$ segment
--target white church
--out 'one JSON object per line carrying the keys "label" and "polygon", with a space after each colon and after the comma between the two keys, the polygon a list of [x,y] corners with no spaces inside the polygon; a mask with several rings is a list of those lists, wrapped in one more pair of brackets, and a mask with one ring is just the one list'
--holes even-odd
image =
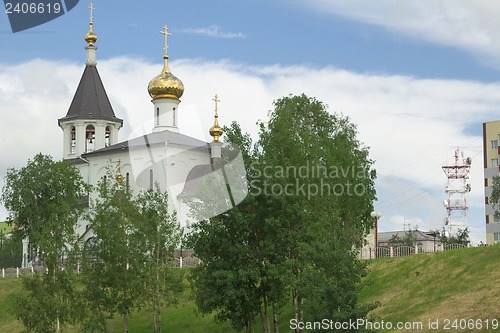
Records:
{"label": "white church", "polygon": [[[214,123],[209,132],[213,139],[210,143],[182,134],[179,127],[178,118],[179,106],[184,90],[184,86],[181,80],[172,74],[168,65],[167,42],[168,31],[166,25],[162,31],[165,41],[163,58],[164,62],[161,72],[149,82],[148,90],[153,106],[151,110],[155,122],[151,133],[121,142],[118,141],[118,134],[123,125],[123,120],[116,116],[96,67],[96,45],[97,37],[93,30],[92,15],[91,11],[90,28],[84,39],[87,43],[85,68],[82,76],[66,115],[57,121],[63,132],[63,158],[78,168],[83,179],[91,185],[95,185],[106,176],[106,168],[110,165],[119,165],[123,180],[134,193],[147,189],[152,189],[158,182],[160,189],[169,192],[169,209],[176,212],[179,223],[185,229],[188,225],[188,207],[184,200],[195,195],[201,179],[205,176],[219,172],[213,163],[221,157],[222,145],[219,139],[223,132],[218,123],[217,104],[217,94],[214,98],[215,110]],[[93,232],[87,221],[80,221],[76,230],[82,243],[92,242]],[[23,240],[23,268],[33,264],[29,252],[29,240]],[[231,202],[236,205],[244,196]]]}

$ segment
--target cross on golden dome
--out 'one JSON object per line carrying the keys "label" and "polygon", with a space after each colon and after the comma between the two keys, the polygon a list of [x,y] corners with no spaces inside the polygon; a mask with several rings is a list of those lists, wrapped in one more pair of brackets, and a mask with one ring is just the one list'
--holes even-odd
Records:
{"label": "cross on golden dome", "polygon": [[94,22],[93,21],[93,10],[97,9],[93,6],[93,3],[89,3],[91,4],[87,7],[90,9],[90,23]]}
{"label": "cross on golden dome", "polygon": [[169,36],[173,35],[169,32],[168,33],[168,29],[167,25],[164,25],[163,30],[159,32],[164,35],[164,55],[167,55],[168,45],[168,36]]}
{"label": "cross on golden dome", "polygon": [[218,100],[218,96],[216,93],[213,99],[212,99],[215,103],[215,117],[218,117],[218,102],[220,102],[219,98]]}

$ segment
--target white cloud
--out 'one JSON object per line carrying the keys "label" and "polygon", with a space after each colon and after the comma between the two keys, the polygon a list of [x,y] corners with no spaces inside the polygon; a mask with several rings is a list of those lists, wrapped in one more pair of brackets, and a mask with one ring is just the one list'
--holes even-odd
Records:
{"label": "white cloud", "polygon": [[421,0],[417,1],[395,0],[353,0],[349,1],[335,0],[313,0],[301,3],[327,13],[347,17],[358,21],[381,26],[389,30],[420,40],[461,48],[466,50],[478,56],[487,56],[489,60],[500,67],[500,22],[497,15],[500,10],[500,2],[485,0],[479,0],[475,1],[463,0],[448,1],[444,0]]}
{"label": "white cloud", "polygon": [[[477,226],[473,235],[476,242],[484,239],[484,224],[481,137],[464,134],[464,128],[474,125],[480,130],[482,121],[492,120],[500,104],[500,85],[479,83],[470,81],[418,79],[407,76],[386,76],[354,73],[332,67],[316,68],[305,66],[273,66],[251,67],[226,61],[214,62],[185,59],[172,62],[170,68],[183,81],[186,88],[180,107],[180,126],[183,133],[209,141],[208,129],[213,123],[213,96],[217,93],[221,100],[219,107],[221,124],[228,124],[233,120],[239,121],[243,130],[257,136],[256,120],[267,118],[273,100],[292,93],[313,96],[329,105],[330,110],[347,114],[358,126],[360,139],[369,146],[379,177],[377,181],[380,202],[375,207],[383,213],[383,221],[395,221],[399,215],[417,221],[422,228],[440,228],[445,212],[443,207],[445,176],[441,169],[442,164],[451,158],[456,147],[462,148],[467,156],[473,156],[470,222]],[[0,68],[0,110],[1,114],[0,131],[3,135],[0,145],[0,175],[2,179],[8,167],[21,167],[38,152],[48,153],[60,159],[62,148],[62,132],[56,121],[66,114],[83,69],[83,65],[39,60],[33,60],[26,63]],[[124,120],[125,125],[119,134],[122,140],[127,139],[132,131],[146,122],[146,129],[151,129],[153,108],[146,90],[149,80],[159,73],[162,65],[124,57],[99,61],[98,68],[116,114]],[[0,212],[0,219],[5,218],[5,212]]]}
{"label": "white cloud", "polygon": [[229,39],[236,38],[244,38],[247,36],[241,32],[227,32],[221,31],[221,27],[215,25],[211,25],[207,27],[194,28],[190,28],[180,29],[179,32],[183,33],[194,34],[198,34],[216,38],[225,38]]}

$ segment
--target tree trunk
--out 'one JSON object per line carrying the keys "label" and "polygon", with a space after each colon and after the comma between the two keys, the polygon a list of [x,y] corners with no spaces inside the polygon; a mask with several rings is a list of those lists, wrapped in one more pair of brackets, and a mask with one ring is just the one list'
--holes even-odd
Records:
{"label": "tree trunk", "polygon": [[123,331],[124,333],[128,333],[128,313],[126,313],[128,312],[124,313],[123,318]]}
{"label": "tree trunk", "polygon": [[161,333],[161,306],[159,302],[158,301],[157,308],[157,319],[158,321],[159,333]]}
{"label": "tree trunk", "polygon": [[[157,319],[158,323],[159,333],[161,333],[162,329],[161,328],[161,303],[162,297],[160,293],[160,268],[161,264],[160,257],[160,243],[161,245],[159,230],[157,230],[157,240],[156,253],[157,251],[156,260],[156,296],[155,294],[156,302]],[[163,275],[164,279],[165,277],[165,272]]]}
{"label": "tree trunk", "polygon": [[267,301],[267,297],[264,296],[264,304],[262,308],[261,306],[261,310],[260,312],[263,329],[263,333],[270,333],[270,329],[268,312],[267,305],[268,307]]}
{"label": "tree trunk", "polygon": [[265,331],[265,326],[264,315],[262,305],[260,308],[260,314],[261,322],[263,329],[264,333]]}
{"label": "tree trunk", "polygon": [[[299,322],[299,317],[300,319],[299,312],[299,308],[298,303],[299,305],[297,291],[298,290],[294,289],[292,291],[292,300],[294,308],[294,312],[295,318],[294,318],[296,322]],[[300,333],[301,331],[297,326],[295,329],[295,333]]]}
{"label": "tree trunk", "polygon": [[153,302],[153,332],[155,333],[157,332],[157,328],[156,311],[156,305],[154,301]]}
{"label": "tree trunk", "polygon": [[248,322],[249,328],[249,333],[255,333],[255,321],[253,318],[252,320]]}
{"label": "tree trunk", "polygon": [[272,305],[273,319],[274,333],[279,333],[278,318],[278,316],[275,304],[273,303]]}

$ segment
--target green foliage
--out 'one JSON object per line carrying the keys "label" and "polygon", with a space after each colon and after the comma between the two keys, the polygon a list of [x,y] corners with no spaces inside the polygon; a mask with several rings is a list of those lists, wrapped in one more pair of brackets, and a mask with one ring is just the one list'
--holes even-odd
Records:
{"label": "green foliage", "polygon": [[[290,184],[304,185],[307,193],[296,191],[295,195],[281,195],[282,202],[288,202],[286,206],[292,205],[292,209],[303,211],[317,219],[317,213],[324,215],[326,220],[331,219],[338,220],[337,227],[351,230],[343,235],[350,235],[351,242],[360,244],[363,237],[373,226],[373,220],[370,216],[372,203],[375,198],[374,181],[376,172],[371,168],[373,161],[368,158],[368,149],[358,141],[356,126],[350,122],[348,117],[338,114],[331,114],[322,102],[304,95],[283,97],[274,103],[275,109],[270,115],[270,120],[266,127],[261,123],[260,139],[259,144],[263,153],[260,161],[264,168],[278,171],[282,168],[293,171],[282,176],[277,172],[266,179],[267,183],[280,185],[284,187]],[[303,175],[302,170],[308,171]]]}
{"label": "green foliage", "polygon": [[0,240],[0,268],[20,267],[22,263],[22,241],[18,234],[12,234],[7,237],[3,234]]}
{"label": "green foliage", "polygon": [[[230,321],[233,327],[238,330],[245,328],[250,330],[254,327],[256,318],[261,313],[267,313],[267,306],[280,302],[285,296],[283,272],[278,264],[284,259],[283,249],[278,247],[276,230],[283,221],[272,217],[272,208],[264,203],[265,197],[247,196],[239,205],[224,213],[192,225],[192,231],[187,240],[187,246],[192,247],[196,255],[204,264],[194,268],[191,278],[194,298],[200,313],[209,314],[215,311],[215,318],[219,321]],[[223,157],[229,160],[235,155],[241,153],[247,167],[246,173],[231,169],[231,165],[224,163],[225,171],[233,175],[232,181],[244,180],[248,181],[252,172],[250,166],[255,157],[250,149],[252,144],[248,135],[242,133],[238,124],[234,123],[229,127],[224,128],[227,137],[234,144],[225,147]],[[195,217],[204,216],[208,211],[212,213],[221,205],[220,201],[223,197],[215,195],[210,196],[204,195],[207,199],[202,204],[196,199],[191,202],[192,208],[191,212]],[[209,191],[215,188],[219,191],[225,190],[220,185],[209,181],[202,190]],[[281,288],[276,287],[281,284]]]}
{"label": "green foliage", "polygon": [[13,296],[13,307],[11,310],[18,320],[21,320],[27,332],[59,332],[62,326],[75,323],[80,314],[74,303],[79,299],[75,290],[73,281],[74,275],[61,273],[60,274],[54,274],[52,279],[48,279],[48,275],[30,277],[22,279],[24,292]]}
{"label": "green foliage", "polygon": [[403,237],[401,237],[397,234],[392,235],[388,242],[389,246],[394,247],[406,246],[413,247],[416,245],[417,239],[417,231],[416,229],[414,230],[409,230],[405,233]]}
{"label": "green foliage", "polygon": [[177,302],[177,296],[183,289],[183,274],[174,274],[170,268],[170,264],[173,260],[174,251],[181,241],[181,229],[177,221],[175,212],[171,214],[168,207],[168,193],[163,191],[156,185],[155,190],[144,191],[139,194],[136,200],[139,213],[140,221],[137,225],[137,232],[139,237],[142,241],[143,264],[146,271],[145,292],[146,301],[153,309],[153,319],[154,331],[161,331],[161,309],[164,304],[173,304]]}
{"label": "green foliage", "polygon": [[[75,312],[71,309],[74,299],[75,292],[69,278],[79,247],[70,245],[76,244],[77,237],[75,230],[77,222],[83,211],[82,198],[87,195],[89,188],[82,180],[77,169],[65,161],[54,162],[50,156],[38,154],[21,169],[9,169],[7,173],[1,199],[9,213],[8,223],[17,225],[15,231],[18,238],[28,238],[31,246],[43,260],[48,272],[41,277],[25,278],[25,293],[18,296],[14,310],[17,318],[21,320],[29,332],[45,332],[56,331],[75,320]],[[64,272],[62,268],[62,257],[65,261]]]}
{"label": "green foliage", "polygon": [[470,233],[468,227],[467,227],[464,229],[459,228],[457,232],[456,241],[458,244],[467,245],[469,242],[469,235]]}
{"label": "green foliage", "polygon": [[[324,104],[316,99],[302,95],[285,97],[275,102],[275,110],[270,115],[270,120],[266,127],[261,123],[260,143],[264,168],[271,168],[278,171],[285,167],[297,172],[287,172],[283,176],[277,172],[273,177],[266,177],[265,181],[285,187],[291,184],[303,184],[307,194],[283,195],[274,198],[275,208],[286,222],[285,230],[291,235],[281,232],[282,247],[287,248],[287,260],[291,270],[288,274],[296,308],[296,318],[309,320],[321,313],[322,318],[345,317],[363,317],[369,308],[357,307],[356,296],[362,284],[364,269],[351,251],[353,247],[361,244],[363,237],[372,227],[373,221],[370,217],[375,197],[374,183],[375,173],[371,168],[373,162],[368,157],[368,149],[357,140],[357,129],[345,116],[328,113]],[[329,298],[317,290],[336,296]],[[304,169],[309,171],[305,176],[299,172]]]}
{"label": "green foliage", "polygon": [[99,182],[98,197],[93,203],[89,217],[90,225],[94,233],[93,241],[86,243],[83,259],[84,308],[86,312],[82,319],[82,330],[90,332],[106,332],[110,330],[108,323],[115,315],[122,315],[124,328],[128,327],[128,318],[132,312],[145,306],[152,306],[155,331],[161,327],[161,308],[164,302],[171,303],[175,302],[176,296],[182,289],[182,274],[169,274],[168,264],[171,262],[175,247],[179,244],[181,234],[175,214],[170,214],[168,208],[168,196],[157,187],[153,190],[141,192],[135,199],[128,188],[124,187],[117,178],[117,170],[108,169],[107,177]]}
{"label": "green foliage", "polygon": [[87,243],[83,258],[84,282],[84,296],[89,313],[84,317],[83,330],[93,332],[109,332],[105,322],[116,314],[123,316],[125,326],[130,313],[140,304],[139,300],[143,294],[143,282],[146,277],[146,273],[142,268],[142,241],[137,233],[139,217],[138,209],[132,198],[132,194],[116,180],[116,172],[108,168],[106,177],[98,183],[98,198],[92,203],[92,210],[89,215],[90,226],[94,233],[93,243]]}
{"label": "green foliage", "polygon": [[498,206],[500,203],[500,176],[493,176],[492,179],[492,192],[489,198],[489,203],[493,205],[494,213],[495,217],[500,218],[500,209],[499,211]]}
{"label": "green foliage", "polygon": [[76,239],[74,228],[83,209],[81,198],[86,196],[88,192],[88,187],[83,181],[77,169],[65,161],[54,162],[50,156],[39,154],[24,167],[18,170],[10,168],[7,173],[1,199],[5,207],[9,212],[7,223],[14,223],[18,226],[16,230],[23,238],[28,237],[32,247],[38,250],[40,255],[49,269],[54,269],[67,243],[73,243]]}
{"label": "green foliage", "polygon": [[458,228],[457,233],[448,237],[446,235],[444,228],[440,238],[441,243],[446,244],[460,244],[466,246],[470,243],[469,236],[469,232],[470,234],[468,227],[464,229]]}
{"label": "green foliage", "polygon": [[[363,237],[374,225],[370,214],[375,197],[373,161],[368,158],[368,149],[357,140],[357,130],[347,117],[327,113],[325,105],[315,99],[301,95],[286,97],[276,101],[268,124],[260,124],[259,141],[253,147],[249,136],[243,133],[236,123],[225,129],[228,140],[240,149],[246,164],[246,177],[251,195],[232,210],[195,224],[188,242],[204,264],[194,270],[192,279],[196,304],[202,313],[216,312],[216,319],[229,320],[236,329],[252,329],[259,314],[264,332],[269,332],[269,308],[275,319],[292,294],[296,319],[315,318],[319,312],[327,318],[363,318],[372,306],[357,305],[357,297],[366,269],[357,259],[351,248],[361,244]],[[217,206],[219,198],[202,202],[193,199],[192,212],[194,216],[200,216],[199,212]],[[222,188],[209,183],[205,189]]]}

